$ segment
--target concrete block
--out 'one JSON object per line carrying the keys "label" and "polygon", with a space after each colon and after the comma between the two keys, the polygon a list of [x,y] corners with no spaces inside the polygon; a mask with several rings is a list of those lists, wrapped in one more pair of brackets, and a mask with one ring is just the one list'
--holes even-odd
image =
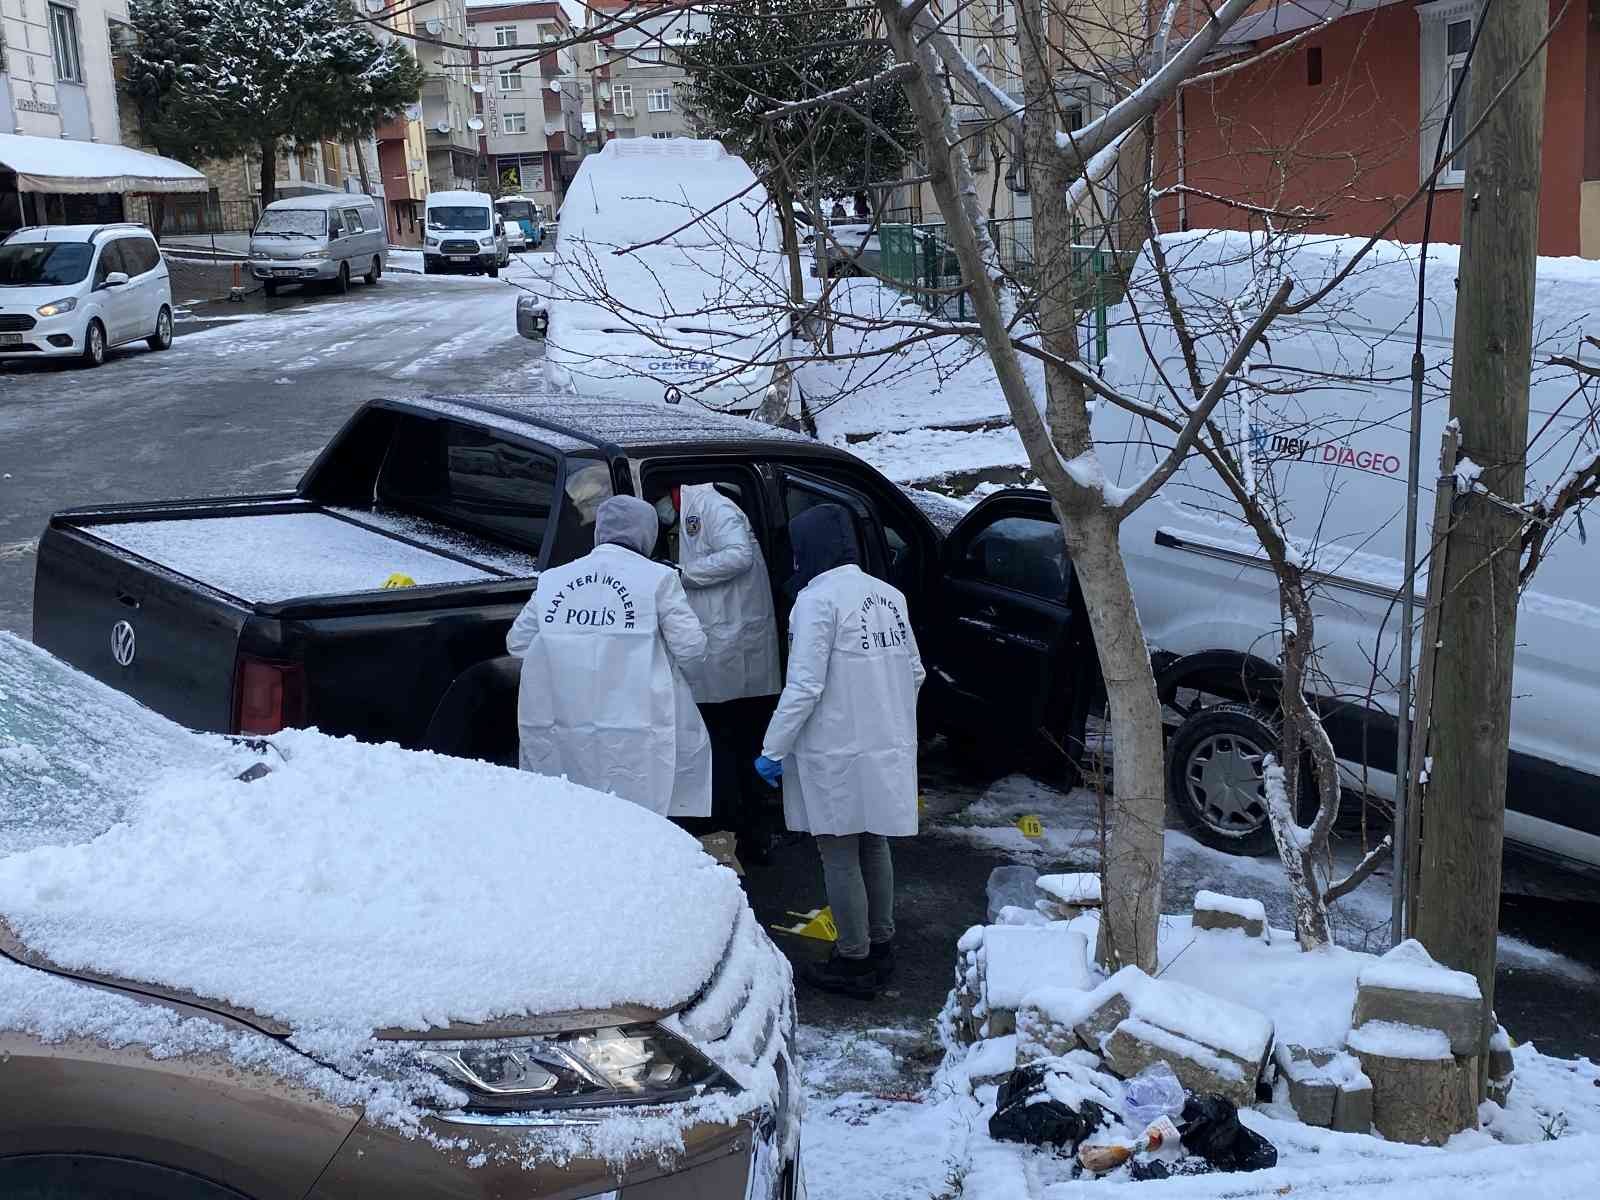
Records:
{"label": "concrete block", "polygon": [[1257,1064],[1246,1064],[1222,1052],[1136,1018],[1131,1017],[1119,1023],[1105,1042],[1104,1063],[1113,1074],[1127,1080],[1158,1061],[1166,1062],[1186,1089],[1197,1094],[1219,1093],[1241,1107],[1252,1105],[1256,1099]]}
{"label": "concrete block", "polygon": [[1193,907],[1193,929],[1215,931],[1240,930],[1250,937],[1266,939],[1269,935],[1264,906],[1258,900],[1233,897],[1202,890],[1196,894]]}
{"label": "concrete block", "polygon": [[1340,1132],[1370,1134],[1373,1123],[1373,1091],[1371,1083],[1363,1074],[1358,1083],[1340,1086],[1336,1093],[1330,1128]]}
{"label": "concrete block", "polygon": [[1372,1125],[1388,1140],[1420,1145],[1441,1146],[1454,1134],[1477,1126],[1476,1096],[1478,1057],[1408,1058],[1369,1053],[1356,1050],[1364,1074],[1371,1080]]}
{"label": "concrete block", "polygon": [[1332,1124],[1339,1086],[1324,1070],[1334,1058],[1334,1051],[1307,1048],[1296,1044],[1280,1043],[1275,1050],[1274,1060],[1287,1086],[1290,1103],[1300,1120],[1308,1125],[1326,1127]]}
{"label": "concrete block", "polygon": [[1131,1016],[1131,1007],[1126,997],[1116,992],[1109,992],[1104,999],[1093,1011],[1076,1023],[1074,1030],[1079,1042],[1093,1053],[1102,1054],[1104,1042],[1121,1022]]}
{"label": "concrete block", "polygon": [[1434,992],[1403,990],[1360,982],[1351,1022],[1354,1027],[1361,1027],[1372,1021],[1440,1030],[1448,1038],[1452,1054],[1459,1056],[1476,1055],[1483,1042],[1484,1021],[1481,1000]]}

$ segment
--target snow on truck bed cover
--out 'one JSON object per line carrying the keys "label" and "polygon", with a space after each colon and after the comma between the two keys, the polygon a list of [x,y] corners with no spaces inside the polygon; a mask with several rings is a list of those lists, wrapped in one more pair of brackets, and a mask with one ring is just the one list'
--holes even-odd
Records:
{"label": "snow on truck bed cover", "polygon": [[[727,946],[743,901],[737,878],[702,852],[697,840],[639,806],[568,783],[506,768],[299,731],[275,735],[265,758],[218,736],[190,733],[15,638],[0,633],[0,789],[6,797],[0,843],[0,914],[26,946],[60,966],[186,990],[305,1029],[357,1033],[634,1004],[665,1009],[685,1003],[706,982]],[[273,769],[252,783],[235,777],[254,761]]]}
{"label": "snow on truck bed cover", "polygon": [[322,513],[304,512],[82,525],[83,531],[226,594],[251,603],[271,603],[304,596],[337,595],[380,589],[391,574],[402,573],[419,585],[491,581],[500,576]]}

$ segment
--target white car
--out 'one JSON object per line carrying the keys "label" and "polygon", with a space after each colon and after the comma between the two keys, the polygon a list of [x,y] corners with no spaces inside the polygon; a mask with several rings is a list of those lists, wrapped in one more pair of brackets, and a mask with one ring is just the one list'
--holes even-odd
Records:
{"label": "white car", "polygon": [[89,367],[103,364],[109,348],[143,339],[154,350],[168,350],[173,340],[173,308],[168,270],[154,237],[144,226],[132,223],[23,227],[0,242],[0,358],[76,357]]}

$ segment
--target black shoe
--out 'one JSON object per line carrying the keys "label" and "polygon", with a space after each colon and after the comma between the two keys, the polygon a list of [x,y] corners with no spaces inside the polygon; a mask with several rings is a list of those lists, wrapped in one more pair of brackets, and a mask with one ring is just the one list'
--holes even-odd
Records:
{"label": "black shoe", "polygon": [[894,977],[896,961],[893,941],[871,942],[869,960],[874,969],[877,987],[882,988],[889,986]]}
{"label": "black shoe", "polygon": [[809,984],[821,990],[867,1000],[875,998],[877,989],[875,966],[871,958],[851,959],[842,957],[836,951],[822,964],[807,964],[802,971],[802,976]]}

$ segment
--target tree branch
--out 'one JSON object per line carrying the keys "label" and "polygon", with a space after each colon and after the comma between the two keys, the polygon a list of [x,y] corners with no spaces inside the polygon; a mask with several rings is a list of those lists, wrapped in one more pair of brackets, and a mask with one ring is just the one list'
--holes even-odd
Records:
{"label": "tree branch", "polygon": [[886,70],[864,80],[824,93],[812,98],[786,103],[760,113],[758,119],[764,122],[770,122],[795,113],[822,106],[836,104],[853,97],[908,77],[920,70],[915,63],[898,63]]}
{"label": "tree branch", "polygon": [[1324,903],[1329,906],[1356,888],[1373,874],[1376,869],[1391,858],[1393,841],[1392,835],[1386,835],[1380,843],[1367,853],[1358,865],[1343,879],[1328,885],[1323,892]]}

